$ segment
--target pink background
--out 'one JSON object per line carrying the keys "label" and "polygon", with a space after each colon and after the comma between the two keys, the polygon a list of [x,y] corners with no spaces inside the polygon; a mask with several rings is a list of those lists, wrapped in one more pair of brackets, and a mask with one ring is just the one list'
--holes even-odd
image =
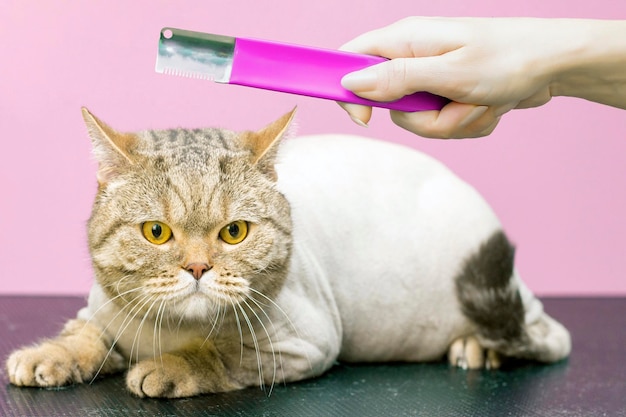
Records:
{"label": "pink background", "polygon": [[626,112],[576,99],[556,99],[543,108],[511,112],[491,137],[472,141],[430,141],[411,135],[392,125],[384,111],[377,111],[369,129],[359,128],[332,102],[156,74],[153,70],[159,30],[164,26],[285,41],[334,48],[362,32],[391,23],[408,15],[585,17],[626,19],[626,3],[622,0],[571,1],[567,0],[533,0],[506,2],[499,0],[399,1],[313,0],[233,1],[41,1],[3,0],[0,4],[0,142],[3,150],[0,165],[0,293],[59,294],[86,294],[92,280],[85,228],[95,190],[95,165],[80,114],[82,104],[118,129],[219,126],[235,129],[257,129],[298,104],[300,134],[328,132],[354,133],[401,142],[436,156],[480,190],[498,212],[508,232],[518,246],[518,264],[524,280],[541,295],[626,295],[626,220]]}

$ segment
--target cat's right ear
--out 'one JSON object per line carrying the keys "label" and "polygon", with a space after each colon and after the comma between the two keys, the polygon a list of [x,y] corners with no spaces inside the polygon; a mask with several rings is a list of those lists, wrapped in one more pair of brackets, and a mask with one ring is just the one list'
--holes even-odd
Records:
{"label": "cat's right ear", "polygon": [[99,165],[97,176],[98,181],[100,185],[106,184],[113,179],[128,166],[133,164],[132,151],[136,144],[138,139],[135,135],[127,133],[119,133],[100,120],[83,107],[81,110],[90,137],[92,141],[94,155]]}
{"label": "cat's right ear", "polygon": [[274,167],[275,159],[277,154],[278,146],[281,140],[292,135],[294,127],[292,123],[296,113],[296,107],[292,111],[284,115],[261,130],[254,132],[246,132],[241,136],[242,145],[252,152],[252,163],[268,176],[276,180],[277,176]]}

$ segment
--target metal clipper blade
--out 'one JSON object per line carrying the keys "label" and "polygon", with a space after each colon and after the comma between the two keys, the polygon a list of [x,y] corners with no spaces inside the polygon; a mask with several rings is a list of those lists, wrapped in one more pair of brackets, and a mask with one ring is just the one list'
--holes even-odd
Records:
{"label": "metal clipper blade", "polygon": [[170,28],[162,28],[160,35],[156,66],[156,71],[160,73],[210,80],[225,83],[229,81],[232,68],[235,38],[226,36],[200,33]]}

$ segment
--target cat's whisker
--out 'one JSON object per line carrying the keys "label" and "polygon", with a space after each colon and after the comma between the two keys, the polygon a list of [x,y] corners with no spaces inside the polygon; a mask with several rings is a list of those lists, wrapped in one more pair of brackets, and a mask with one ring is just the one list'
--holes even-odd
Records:
{"label": "cat's whisker", "polygon": [[155,305],[158,301],[157,297],[152,297],[148,303],[152,301],[149,308],[144,314],[137,328],[131,347],[130,357],[134,356],[133,355],[133,351],[136,344],[136,362],[139,362],[140,358],[140,348],[139,344],[141,340],[141,334],[143,330],[143,327],[151,311]]}
{"label": "cat's whisker", "polygon": [[161,365],[163,368],[162,335],[162,326],[163,318],[165,314],[166,300],[162,300],[157,311],[156,317],[154,321],[154,327],[155,325],[153,336],[153,352],[156,361],[156,346],[158,346],[159,353],[158,356],[161,361]]}
{"label": "cat's whisker", "polygon": [[179,333],[182,325],[184,321],[184,316],[181,315],[178,320],[176,328],[177,335],[177,337]]}
{"label": "cat's whisker", "polygon": [[[125,301],[124,308],[130,303],[123,298],[123,296],[129,294],[133,292],[140,291],[140,288],[134,288],[129,290],[128,290],[123,293],[119,294],[119,292],[117,296],[111,298],[104,303],[90,315],[90,316],[86,321],[85,326],[92,322],[93,320],[100,311],[119,298],[123,299]],[[136,299],[136,298],[132,300],[134,301]]]}
{"label": "cat's whisker", "polygon": [[158,326],[159,322],[159,314],[160,316],[162,305],[163,307],[164,300],[161,300],[161,302],[158,309],[157,308],[156,316],[154,319],[152,334],[152,343],[153,357],[156,362],[157,354],[157,344],[159,337],[159,333],[158,335],[159,330]]}
{"label": "cat's whisker", "polygon": [[164,317],[166,321],[167,326],[167,330],[171,333],[172,333],[172,311],[170,310],[166,312],[169,314],[165,315],[166,310],[164,307]]}
{"label": "cat's whisker", "polygon": [[[132,310],[134,308],[132,303],[126,304],[111,318],[107,324],[102,330],[99,337],[103,338],[108,330],[118,317],[128,309]],[[116,337],[111,345],[111,347],[108,352],[101,364],[100,368],[96,374],[96,377],[100,371],[104,365],[104,364],[111,354],[116,345],[117,339]],[[133,304],[138,298],[146,299],[139,295],[132,299]]]}
{"label": "cat's whisker", "polygon": [[[271,394],[275,383],[276,377],[276,356],[275,351],[271,337],[265,325],[262,320],[253,308],[249,304],[245,299],[243,302],[250,310],[254,315],[257,320],[261,326],[267,337],[272,355],[273,363],[273,374],[272,381],[268,395],[269,397]],[[255,303],[261,310],[270,323],[273,325],[272,321],[262,308],[255,302]],[[257,351],[257,357],[259,354]]]}
{"label": "cat's whisker", "polygon": [[[122,330],[118,329],[118,331],[108,351],[94,375],[90,382],[91,385],[97,378],[104,367],[105,364],[115,349],[117,343],[122,334],[125,328]],[[125,323],[128,318],[129,314],[132,314],[132,311],[140,304],[129,304],[125,304],[114,317],[110,319],[108,324],[104,328],[101,333],[101,337],[105,334],[107,330],[117,318],[120,314],[124,312],[127,308],[131,307],[129,312],[123,320],[122,325]],[[141,295],[136,297],[132,301],[134,302],[141,297],[141,301],[138,303],[141,303],[150,296],[144,294],[143,297]]]}
{"label": "cat's whisker", "polygon": [[[126,304],[121,308],[119,310],[109,321],[108,323],[103,329],[101,333],[101,338],[105,334],[108,329],[122,313],[125,313],[125,310],[128,309],[133,310],[135,305],[135,301],[141,298],[142,300],[145,299],[146,295],[139,294],[137,297],[133,298],[130,302]],[[136,289],[137,292],[140,289]]]}
{"label": "cat's whisker", "polygon": [[221,304],[217,304],[217,312],[216,312],[210,316],[212,316],[212,326],[204,340],[202,345],[204,345],[209,339],[215,330],[220,328],[222,324],[219,324],[220,318],[220,313],[222,316],[222,320],[221,320],[223,323],[223,319],[224,313],[222,313],[223,307],[222,309]]}
{"label": "cat's whisker", "polygon": [[245,310],[241,304],[237,304],[237,306],[240,310],[242,314],[244,319],[246,322],[252,338],[255,349],[257,361],[257,365],[259,376],[259,384],[261,389],[265,391],[265,386],[263,374],[263,366],[261,358],[258,340],[253,326]]}
{"label": "cat's whisker", "polygon": [[239,317],[235,303],[232,299],[233,298],[229,296],[229,300],[233,308],[233,312],[235,316],[235,320],[240,338],[240,366],[242,365],[243,361],[243,349],[244,343],[242,330],[241,325],[239,318]]}
{"label": "cat's whisker", "polygon": [[[276,327],[273,320],[269,316],[263,307],[271,307],[271,304],[264,304],[252,297],[249,297],[249,300],[256,305],[263,314],[267,319],[270,324],[271,324],[274,336],[278,334]],[[277,353],[278,353],[280,368],[283,375],[283,380],[285,379],[283,362],[282,359],[282,353],[279,348]],[[272,348],[272,352],[274,353],[274,351],[271,339],[268,334],[269,341]],[[276,369],[276,361],[274,356],[274,366]],[[271,395],[271,388],[270,393]],[[266,332],[267,335],[267,329]]]}
{"label": "cat's whisker", "polygon": [[[296,335],[298,339],[302,340],[302,337],[298,329],[284,310],[274,301],[261,292],[251,287],[248,289],[253,293],[258,295],[269,302],[271,306],[281,313],[286,320],[289,325]],[[310,367],[312,370],[312,363],[307,351],[306,353],[306,357]],[[255,300],[252,296],[248,299]],[[282,356],[281,359],[282,362]]]}
{"label": "cat's whisker", "polygon": [[[221,309],[220,326],[220,328],[224,326],[227,321],[227,313],[229,313],[230,307],[232,307],[227,304],[224,304]],[[232,305],[232,301],[230,304]]]}
{"label": "cat's whisker", "polygon": [[[116,337],[114,341],[114,346],[126,331],[126,330],[137,317],[141,312],[144,307],[151,302],[153,302],[153,295],[147,294],[141,299],[140,303],[137,303],[128,313],[124,319],[118,330]],[[136,331],[130,351],[128,357],[129,361],[128,366],[129,369],[132,365],[133,353],[135,345],[135,341],[137,337],[137,332],[141,331],[143,319]],[[139,351],[137,351],[137,356],[136,360],[138,360]]]}
{"label": "cat's whisker", "polygon": [[[140,313],[143,308],[153,300],[153,296],[149,294],[144,294],[140,301],[135,304],[126,315],[119,327],[111,348],[112,350],[126,330],[135,319]],[[128,357],[129,361],[128,367],[130,368],[132,364],[132,354],[134,346],[134,342]]]}
{"label": "cat's whisker", "polygon": [[[133,275],[128,274],[123,277],[118,281],[117,282],[115,286],[115,293],[120,295],[122,300],[125,302],[129,302],[124,298],[124,295],[128,292],[120,292],[120,287],[122,283],[124,283],[125,280],[129,280],[133,278]],[[132,288],[133,290],[137,288]]]}

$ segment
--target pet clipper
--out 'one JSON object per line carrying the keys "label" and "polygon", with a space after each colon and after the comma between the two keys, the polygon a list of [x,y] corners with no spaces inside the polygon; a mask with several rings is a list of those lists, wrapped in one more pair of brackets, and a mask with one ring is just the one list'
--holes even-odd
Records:
{"label": "pet clipper", "polygon": [[341,86],[341,80],[344,75],[387,60],[381,57],[253,39],[232,37],[170,28],[161,29],[156,66],[156,72],[209,80],[221,83],[233,84],[351,103],[409,112],[432,110],[439,110],[450,100],[425,92],[418,92],[391,102],[381,102],[364,99]]}

